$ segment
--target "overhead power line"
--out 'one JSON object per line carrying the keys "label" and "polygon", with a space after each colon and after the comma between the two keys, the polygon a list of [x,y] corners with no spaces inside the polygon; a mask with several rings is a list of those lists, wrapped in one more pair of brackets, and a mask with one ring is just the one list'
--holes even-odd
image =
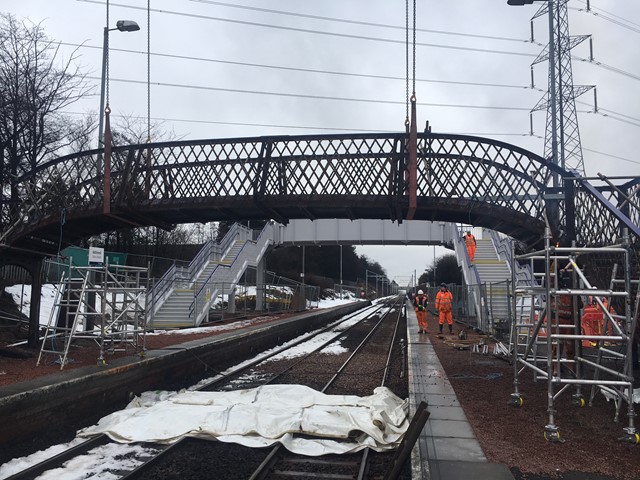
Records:
{"label": "overhead power line", "polygon": [[617,159],[631,163],[640,165],[640,161],[638,161],[619,156],[615,155],[586,148],[583,147],[583,150],[600,155],[606,156],[608,157]]}
{"label": "overhead power line", "polygon": [[610,71],[630,78],[636,80],[640,80],[640,76],[612,66],[605,64],[605,63],[589,59],[589,58],[580,57],[572,55],[571,58],[578,61],[588,63]]}
{"label": "overhead power line", "polygon": [[[256,7],[243,5],[239,5],[209,0],[189,0],[190,2],[222,6],[231,8],[256,11],[273,14],[333,22],[372,27],[379,28],[386,28],[404,31],[406,26],[379,23],[340,18],[315,15]],[[428,29],[416,28],[416,32],[475,38],[491,40],[517,42],[520,43],[531,43],[530,39],[467,33]]]}
{"label": "overhead power line", "polygon": [[[278,92],[231,88],[205,86],[160,82],[151,82],[151,84],[160,87],[170,87],[223,92],[244,94],[263,95],[321,100],[347,101],[352,102],[384,104],[400,104],[404,105],[404,101],[347,97],[315,95],[284,92]],[[488,105],[477,105],[459,104],[437,103],[418,102],[417,105],[423,106],[449,108],[485,109],[492,110],[530,111],[529,107],[500,106]],[[128,79],[109,78],[111,82],[118,82],[147,85],[147,81]],[[87,76],[86,78],[94,80],[101,80],[97,77]]]}
{"label": "overhead power line", "polygon": [[[586,102],[580,101],[575,102],[589,107],[592,109],[589,113],[593,113],[601,115],[601,116],[610,117],[623,122],[628,123],[635,126],[640,126],[640,118],[634,117],[601,107],[598,107],[597,113],[594,106]],[[619,117],[621,118],[614,118]]]}
{"label": "overhead power line", "polygon": [[[262,95],[322,100],[343,101],[363,103],[394,104],[404,104],[404,101],[348,97],[328,96],[282,92],[275,92],[256,90],[192,85],[186,84],[159,82],[151,82],[151,84],[159,87],[193,89],[198,90],[214,91],[245,94]],[[452,104],[448,103],[436,103],[418,102],[417,105],[441,108],[452,108],[475,109],[519,111],[525,111],[530,112],[530,107],[524,107],[487,105]],[[609,110],[599,108],[598,112],[594,112],[594,107],[584,102],[578,102],[587,106],[591,107],[591,110],[581,110],[577,113],[594,113],[621,122],[640,127],[640,120],[632,117]],[[147,85],[147,81],[129,79],[111,78],[110,81],[123,83],[142,84]],[[87,79],[99,81],[100,77],[86,76]],[[638,124],[629,120],[638,120]]]}
{"label": "overhead power line", "polygon": [[[218,17],[155,9],[150,11],[166,14],[196,18],[216,21],[285,30],[322,35],[398,44],[404,44],[405,40],[398,40],[367,36],[356,35],[290,27],[247,21],[229,19]],[[416,46],[447,49],[480,53],[496,54],[529,57],[534,58],[538,55],[527,53],[501,50],[477,48],[433,43],[428,43],[416,42]],[[599,67],[628,77],[636,80],[640,80],[640,76],[606,64],[602,62],[580,57],[572,56],[572,59],[593,64]],[[144,10],[146,13],[146,8],[129,5],[111,3],[112,6],[137,10]],[[97,0],[76,0],[81,2],[99,4],[103,6],[104,2]]]}
{"label": "overhead power line", "polygon": [[[259,127],[285,129],[296,129],[347,132],[382,133],[388,133],[388,130],[380,129],[346,128],[318,126],[310,126],[283,124],[259,123],[204,120],[173,118],[157,117],[152,117],[152,120],[160,122],[171,122],[182,123],[205,124],[254,127]],[[537,135],[532,135],[528,132],[517,133],[517,132],[508,133],[504,132],[447,132],[454,134],[462,135],[490,137],[495,136],[510,136],[527,137],[532,136],[536,138],[543,138]],[[146,117],[134,115],[122,115],[111,113],[111,117],[145,120]],[[79,112],[65,112],[71,115],[83,116],[87,113]]]}
{"label": "overhead power line", "polygon": [[[619,16],[600,8],[591,5],[590,11],[585,8],[581,8],[569,7],[570,9],[581,12],[586,13],[632,31],[636,33],[640,33],[640,24],[634,23],[623,17]],[[580,0],[585,6],[587,2]],[[603,12],[604,14],[600,13],[598,12]]]}
{"label": "overhead power line", "polygon": [[[404,44],[405,40],[399,40],[368,36],[324,31],[294,27],[277,25],[218,17],[165,10],[151,9],[151,11],[166,14],[208,20],[252,26],[320,35],[337,37],[397,44]],[[489,49],[438,44],[432,43],[416,42],[416,46],[438,48],[473,52],[480,53],[496,54],[529,57],[536,58],[537,54],[511,51]],[[146,11],[146,8],[110,2],[110,6]],[[103,4],[103,2],[96,0],[76,0],[88,3]]]}
{"label": "overhead power line", "polygon": [[[200,57],[173,54],[155,53],[151,53],[151,56],[156,57],[206,62],[217,63],[229,65],[250,67],[292,71],[304,73],[322,74],[352,77],[378,79],[383,80],[404,81],[404,77],[396,76],[369,74],[353,72],[346,72],[296,67],[224,60]],[[416,78],[416,82],[449,84],[465,86],[495,87],[500,88],[528,89],[543,92],[546,90],[528,85],[522,85],[498,83],[476,82]],[[65,42],[59,42],[60,45],[83,48],[98,49],[102,49],[102,47],[85,44],[80,44]],[[145,51],[115,48],[110,48],[110,51],[133,54],[146,55]]]}

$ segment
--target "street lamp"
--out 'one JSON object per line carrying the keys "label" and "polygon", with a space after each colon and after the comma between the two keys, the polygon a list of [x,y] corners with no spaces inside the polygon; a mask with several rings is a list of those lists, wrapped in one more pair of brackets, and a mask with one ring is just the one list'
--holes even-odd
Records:
{"label": "street lamp", "polygon": [[[535,3],[533,1],[548,2],[549,32],[549,64],[550,94],[552,141],[552,164],[558,165],[557,124],[556,81],[556,53],[554,19],[553,11],[554,5],[554,0],[507,0],[507,4],[513,6],[521,6]],[[553,176],[553,187],[558,187],[558,177],[556,172]]]}
{"label": "street lamp", "polygon": [[106,72],[108,53],[108,43],[109,31],[116,30],[124,32],[140,31],[139,25],[135,21],[129,20],[118,20],[115,28],[109,29],[107,25],[104,27],[103,46],[102,71],[99,118],[98,147],[99,149],[103,144],[103,125],[104,121]]}

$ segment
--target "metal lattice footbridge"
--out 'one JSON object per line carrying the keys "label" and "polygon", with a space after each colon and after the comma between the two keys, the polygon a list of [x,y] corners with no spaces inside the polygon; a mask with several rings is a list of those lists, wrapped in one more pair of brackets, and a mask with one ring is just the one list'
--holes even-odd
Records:
{"label": "metal lattice footbridge", "polygon": [[[409,136],[405,133],[259,137],[170,142],[113,147],[109,153],[102,150],[85,151],[52,160],[13,180],[2,204],[1,244],[17,249],[49,253],[57,251],[60,244],[119,228],[154,225],[170,229],[173,224],[222,220],[270,218],[285,223],[290,219],[358,218],[434,220],[467,223],[500,231],[531,245],[541,244],[546,216],[555,236],[575,239],[578,244],[609,243],[627,229],[638,236],[637,180],[618,186],[595,187],[583,179],[522,148],[492,139],[429,132],[417,134],[413,160]],[[549,187],[553,175],[560,179],[558,188]]]}

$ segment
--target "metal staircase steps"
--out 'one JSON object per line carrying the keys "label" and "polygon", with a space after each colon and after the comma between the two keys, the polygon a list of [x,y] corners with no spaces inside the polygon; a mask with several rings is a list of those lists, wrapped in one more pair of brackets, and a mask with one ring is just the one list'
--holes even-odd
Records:
{"label": "metal staircase steps", "polygon": [[233,290],[249,265],[255,267],[262,259],[268,247],[273,244],[277,231],[276,223],[270,222],[264,227],[257,240],[251,240],[252,230],[236,223],[219,244],[207,243],[188,267],[172,269],[162,278],[150,293],[150,307],[146,310],[149,316],[148,323],[152,329],[196,327],[208,318],[209,309],[220,295],[227,295]]}

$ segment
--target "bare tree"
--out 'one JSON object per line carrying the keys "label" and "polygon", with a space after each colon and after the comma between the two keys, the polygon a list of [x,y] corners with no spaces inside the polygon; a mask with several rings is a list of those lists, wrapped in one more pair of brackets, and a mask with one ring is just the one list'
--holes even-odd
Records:
{"label": "bare tree", "polygon": [[132,145],[153,142],[165,142],[181,140],[182,138],[177,135],[174,130],[165,130],[163,122],[154,122],[149,125],[146,120],[141,117],[132,115],[125,115],[119,118],[112,129],[112,142],[114,146],[123,145]]}
{"label": "bare tree", "polygon": [[77,49],[64,59],[59,44],[48,38],[41,26],[18,21],[12,14],[0,14],[0,111],[0,145],[4,151],[0,165],[0,179],[4,188],[10,184],[10,192],[3,191],[3,199],[8,194],[13,202],[20,200],[13,179],[33,169],[39,164],[59,154],[84,136],[95,127],[84,119],[77,121],[64,113],[65,109],[90,93],[91,88],[87,86],[85,77],[77,63],[78,57]]}

